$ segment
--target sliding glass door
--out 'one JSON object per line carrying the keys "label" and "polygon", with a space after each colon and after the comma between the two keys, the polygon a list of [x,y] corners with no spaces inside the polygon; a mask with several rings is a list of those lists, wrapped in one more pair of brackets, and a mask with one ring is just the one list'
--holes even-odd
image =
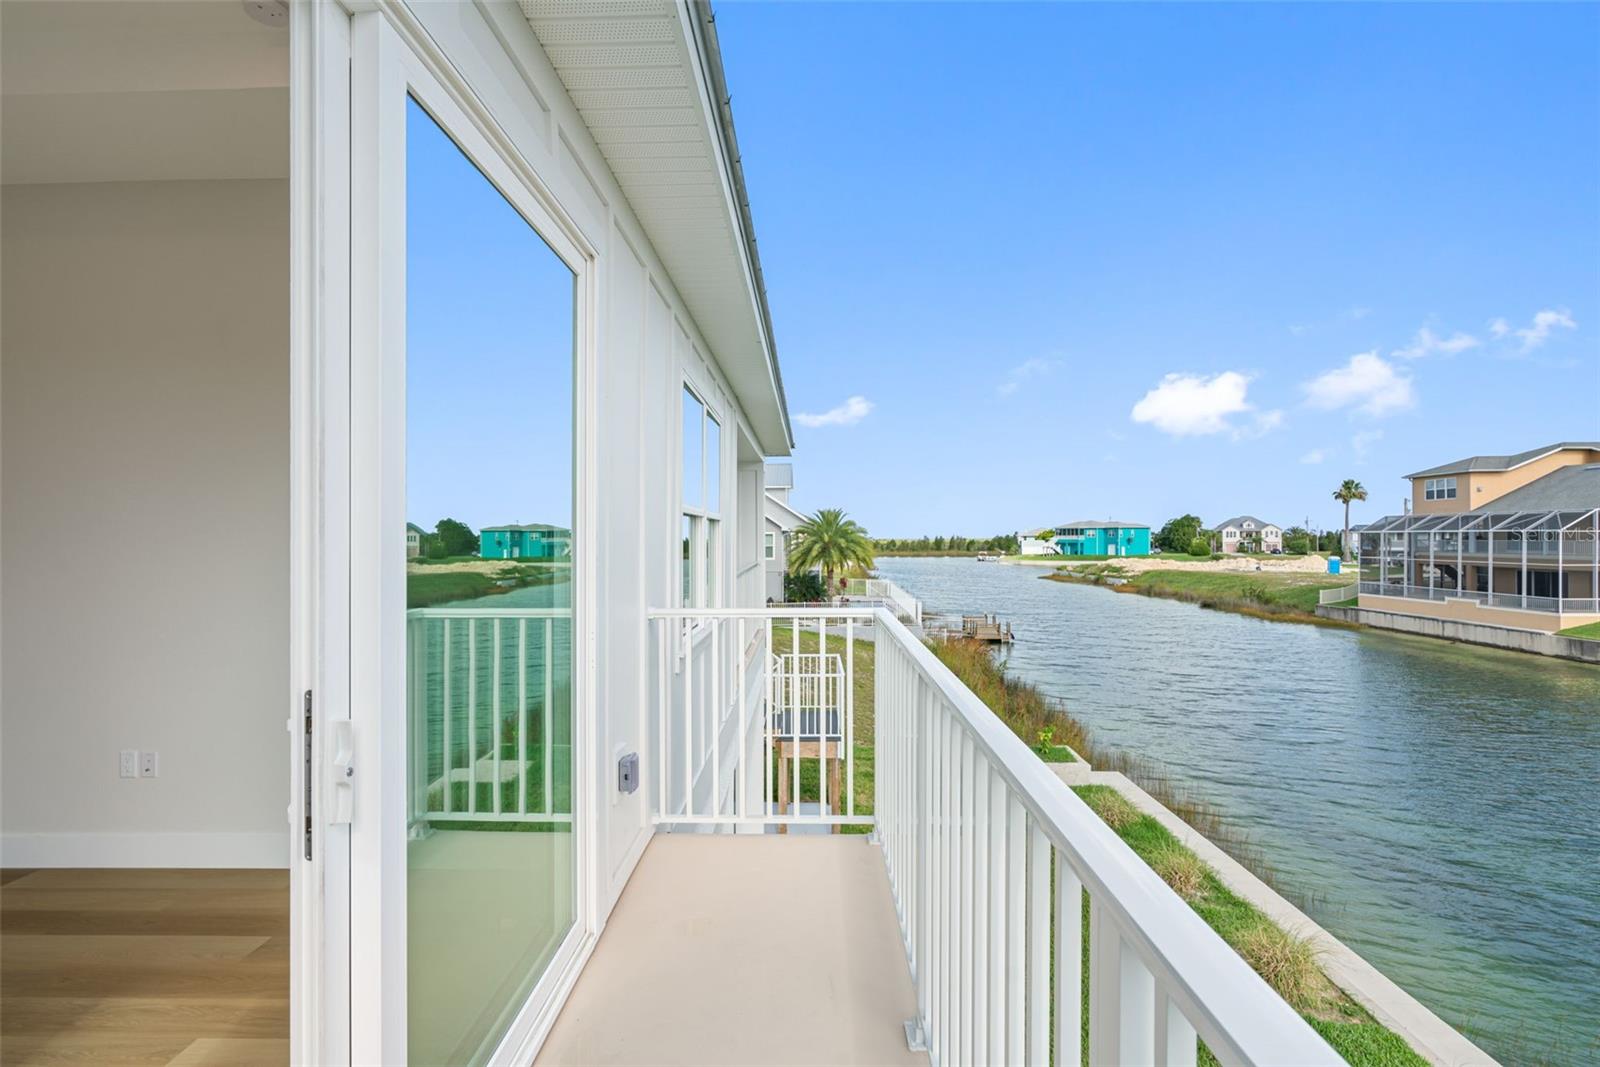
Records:
{"label": "sliding glass door", "polygon": [[381,11],[352,19],[351,694],[356,753],[350,889],[352,1057],[358,1061],[469,1064],[520,1055],[555,982],[574,963],[587,928],[584,866],[582,628],[586,532],[578,511],[582,322],[591,260],[468,92]]}
{"label": "sliding glass door", "polygon": [[572,805],[574,274],[414,96],[406,116],[406,514],[420,544],[406,566],[406,656],[410,785],[408,824],[408,1043],[412,1063],[473,1063],[492,1051],[573,924],[575,871]]}

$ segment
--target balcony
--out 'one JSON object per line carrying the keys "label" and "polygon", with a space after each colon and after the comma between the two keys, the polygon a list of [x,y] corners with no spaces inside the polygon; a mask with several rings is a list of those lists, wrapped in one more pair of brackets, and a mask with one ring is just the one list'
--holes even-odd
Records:
{"label": "balcony", "polygon": [[1201,1041],[1222,1064],[1338,1064],[1335,1053],[891,613],[889,609],[653,610],[654,727],[645,780],[657,830],[545,1047],[541,1062],[895,1062],[1074,1064],[1088,1062],[1195,1064]]}

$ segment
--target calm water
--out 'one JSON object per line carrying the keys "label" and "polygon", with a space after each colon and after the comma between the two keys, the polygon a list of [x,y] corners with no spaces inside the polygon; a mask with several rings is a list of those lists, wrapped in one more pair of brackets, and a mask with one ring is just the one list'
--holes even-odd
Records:
{"label": "calm water", "polygon": [[1317,920],[1419,999],[1506,1063],[1600,1063],[1600,668],[1410,637],[1262,621],[1174,602],[1042,580],[1042,568],[938,559],[883,559],[877,568],[936,610],[992,611],[1011,619],[1019,636],[1008,660],[1013,671],[1066,702],[1101,742],[1153,758],[1251,836],[1272,864],[1281,886]]}

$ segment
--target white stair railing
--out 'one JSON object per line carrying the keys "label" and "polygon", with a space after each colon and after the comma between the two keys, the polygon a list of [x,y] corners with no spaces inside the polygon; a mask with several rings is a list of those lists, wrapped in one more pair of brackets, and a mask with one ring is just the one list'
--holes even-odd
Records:
{"label": "white stair railing", "polygon": [[888,611],[880,611],[876,629],[875,815],[917,995],[917,1018],[907,1023],[908,1033],[939,1064],[1031,1064],[1073,1067],[1081,1063],[1082,945],[1089,939],[1088,1063],[1195,1065],[1201,1040],[1222,1064],[1339,1064],[1343,1061],[1241,958]]}
{"label": "white stair railing", "polygon": [[845,588],[847,596],[885,601],[903,621],[921,627],[923,609],[920,601],[894,582],[886,579],[848,579]]}
{"label": "white stair railing", "polygon": [[[854,689],[855,650],[861,631],[875,619],[871,610],[856,608],[790,606],[764,609],[653,609],[648,612],[654,668],[651,780],[653,819],[657,825],[755,829],[769,827],[871,825],[872,814],[855,810],[858,779]],[[801,802],[806,795],[816,795],[815,805]]]}

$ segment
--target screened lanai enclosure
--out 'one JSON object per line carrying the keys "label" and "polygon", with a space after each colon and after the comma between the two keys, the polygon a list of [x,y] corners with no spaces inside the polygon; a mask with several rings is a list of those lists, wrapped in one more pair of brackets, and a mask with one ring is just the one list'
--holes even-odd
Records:
{"label": "screened lanai enclosure", "polygon": [[1483,606],[1562,615],[1600,615],[1600,507],[1586,510],[1475,512],[1444,515],[1409,514],[1385,517],[1360,531],[1360,593],[1364,596],[1402,597],[1433,601],[1463,600]]}

